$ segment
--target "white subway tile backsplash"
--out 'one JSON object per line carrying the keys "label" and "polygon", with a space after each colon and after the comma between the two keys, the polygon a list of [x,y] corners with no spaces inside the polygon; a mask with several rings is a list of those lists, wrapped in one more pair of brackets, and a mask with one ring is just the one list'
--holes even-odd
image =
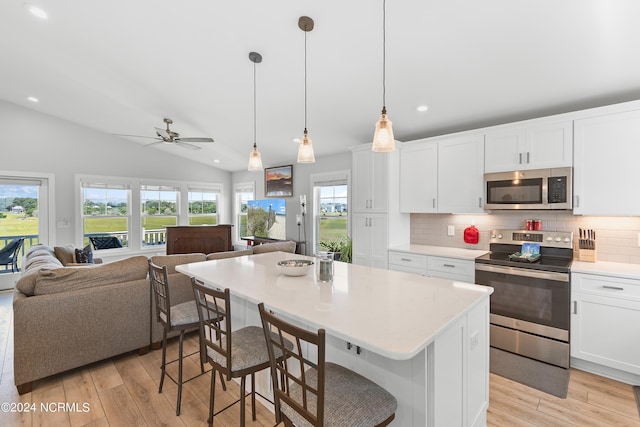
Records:
{"label": "white subway tile backsplash", "polygon": [[[640,265],[640,247],[638,247],[638,234],[640,230],[640,217],[595,217],[575,216],[568,212],[507,211],[499,212],[494,212],[490,214],[461,215],[443,214],[411,214],[411,243],[439,246],[480,249],[489,249],[489,235],[491,229],[524,229],[526,219],[541,219],[544,230],[559,231],[572,231],[577,239],[579,228],[595,230],[598,244],[598,260],[603,261],[636,263]],[[463,238],[464,229],[470,225],[475,225],[480,232],[480,242],[476,245],[471,245],[464,243]],[[455,236],[447,236],[447,225],[455,225]]]}

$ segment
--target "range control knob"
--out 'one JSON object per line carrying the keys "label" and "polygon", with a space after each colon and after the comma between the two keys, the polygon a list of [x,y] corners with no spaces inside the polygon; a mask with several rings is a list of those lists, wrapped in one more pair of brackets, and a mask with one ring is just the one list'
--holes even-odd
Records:
{"label": "range control knob", "polygon": [[566,243],[568,243],[572,240],[568,237],[566,237],[562,240]]}
{"label": "range control knob", "polygon": [[560,237],[556,237],[555,240],[557,242],[561,242],[562,239]]}
{"label": "range control knob", "polygon": [[503,237],[503,236],[501,233],[497,235],[498,240],[499,239],[502,239]]}
{"label": "range control knob", "polygon": [[553,241],[553,237],[551,236],[549,236],[545,239],[550,242]]}

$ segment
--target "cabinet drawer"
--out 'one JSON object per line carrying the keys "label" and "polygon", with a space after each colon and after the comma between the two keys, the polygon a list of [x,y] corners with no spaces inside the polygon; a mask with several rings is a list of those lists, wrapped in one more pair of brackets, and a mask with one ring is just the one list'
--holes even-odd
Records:
{"label": "cabinet drawer", "polygon": [[417,267],[401,265],[397,265],[395,264],[389,263],[388,268],[390,270],[396,271],[403,272],[413,273],[425,276],[427,272],[425,267]]}
{"label": "cabinet drawer", "polygon": [[430,270],[427,276],[442,278],[461,282],[470,283],[475,283],[475,274],[468,275],[466,274],[459,274],[450,272],[436,271]]}
{"label": "cabinet drawer", "polygon": [[596,295],[600,295],[610,297],[636,300],[640,300],[640,280],[627,279],[615,277],[575,273],[572,276],[572,290],[575,292],[584,292]]}
{"label": "cabinet drawer", "polygon": [[474,261],[463,260],[454,258],[434,257],[429,257],[428,264],[428,268],[430,275],[432,271],[442,272],[450,274],[459,275],[470,277],[475,277],[475,266]]}
{"label": "cabinet drawer", "polygon": [[415,254],[400,252],[389,251],[389,264],[394,264],[400,266],[422,268],[426,274],[427,262],[427,256],[425,255]]}

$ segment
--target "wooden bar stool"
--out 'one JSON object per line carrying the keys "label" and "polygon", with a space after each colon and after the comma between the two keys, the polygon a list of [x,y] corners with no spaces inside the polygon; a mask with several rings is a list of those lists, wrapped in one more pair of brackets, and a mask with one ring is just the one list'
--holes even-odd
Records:
{"label": "wooden bar stool", "polygon": [[[325,361],[325,332],[323,328],[313,332],[288,323],[265,310],[261,302],[259,309],[270,357],[276,416],[277,421],[284,421],[285,426],[341,427],[346,426],[386,426],[394,419],[397,406],[397,400],[382,387],[345,367]],[[294,339],[294,346],[290,348],[284,344],[284,336]],[[317,349],[317,362],[310,360],[309,354],[315,354]],[[285,354],[277,359],[276,354]]]}

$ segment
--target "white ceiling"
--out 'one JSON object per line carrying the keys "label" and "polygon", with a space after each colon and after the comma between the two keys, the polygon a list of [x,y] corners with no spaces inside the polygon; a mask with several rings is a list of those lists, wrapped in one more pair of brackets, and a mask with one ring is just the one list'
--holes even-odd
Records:
{"label": "white ceiling", "polygon": [[[248,58],[250,50],[263,54],[263,62],[257,65],[257,141],[265,167],[294,163],[298,147],[291,139],[301,137],[304,126],[304,33],[296,26],[300,15],[313,17],[316,28],[307,35],[308,61],[308,127],[317,157],[340,152],[356,144],[370,142],[382,105],[382,0],[250,0],[234,1],[194,0],[31,0],[50,15],[47,21],[32,17],[22,0],[0,1],[0,99],[108,133],[153,136],[165,116],[174,119],[173,129],[185,137],[213,137],[216,142],[196,151],[161,145],[148,148],[161,149],[230,171],[245,170],[253,141],[253,65]],[[403,141],[461,130],[636,99],[640,99],[640,3],[636,0],[387,0],[387,107],[397,140]],[[415,111],[421,103],[430,106],[426,114]],[[129,138],[130,144],[151,142],[143,138]],[[29,95],[41,99],[37,105],[26,100]]]}

